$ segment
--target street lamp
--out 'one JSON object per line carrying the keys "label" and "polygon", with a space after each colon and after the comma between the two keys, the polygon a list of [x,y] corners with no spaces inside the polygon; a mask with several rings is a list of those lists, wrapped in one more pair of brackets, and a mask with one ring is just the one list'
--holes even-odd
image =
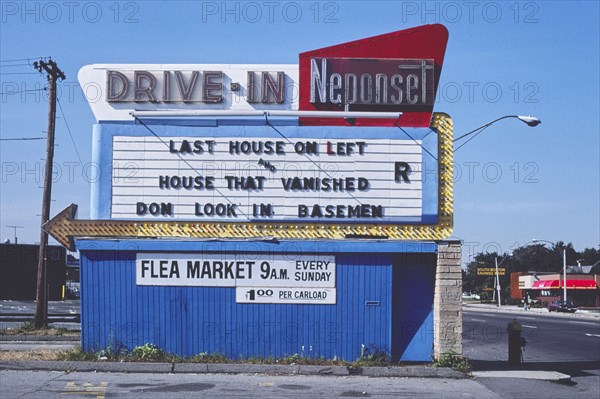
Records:
{"label": "street lamp", "polygon": [[488,127],[497,122],[504,119],[511,118],[516,118],[523,122],[529,126],[534,127],[540,124],[542,122],[539,118],[531,116],[511,115],[505,115],[468,132],[454,139],[453,142],[456,142],[460,140],[473,134],[476,134],[468,140],[461,144],[455,151],[462,147],[469,141]]}
{"label": "street lamp", "polygon": [[[566,273],[567,269],[566,260],[566,245],[563,249],[563,295],[565,303],[567,300],[567,288],[566,277],[567,279]],[[539,239],[532,239],[532,242],[536,243],[537,242],[543,242],[551,244],[557,247],[556,243],[551,242],[551,241]]]}
{"label": "street lamp", "polygon": [[498,302],[498,307],[502,306],[501,305],[501,298],[500,294],[501,290],[500,284],[499,273],[499,267],[508,257],[513,255],[512,253],[508,253],[498,264],[498,259],[497,255],[495,258],[495,262],[496,282],[496,286]]}
{"label": "street lamp", "polygon": [[471,263],[471,258],[472,260],[473,255],[475,255],[475,253],[468,253],[468,263]]}

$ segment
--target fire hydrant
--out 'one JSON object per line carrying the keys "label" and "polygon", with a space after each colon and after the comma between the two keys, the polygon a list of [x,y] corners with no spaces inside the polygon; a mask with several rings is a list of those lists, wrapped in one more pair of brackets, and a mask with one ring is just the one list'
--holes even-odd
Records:
{"label": "fire hydrant", "polygon": [[507,325],[508,337],[508,359],[509,365],[514,366],[519,366],[522,362],[522,349],[526,344],[525,338],[521,336],[522,332],[522,325],[515,319]]}

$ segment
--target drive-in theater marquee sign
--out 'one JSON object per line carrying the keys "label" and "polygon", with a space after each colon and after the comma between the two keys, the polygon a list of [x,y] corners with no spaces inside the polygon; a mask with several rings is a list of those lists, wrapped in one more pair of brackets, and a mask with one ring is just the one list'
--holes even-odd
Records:
{"label": "drive-in theater marquee sign", "polygon": [[101,171],[91,185],[90,220],[76,220],[76,205],[70,205],[44,226],[62,244],[80,252],[82,349],[89,352],[116,345],[127,348],[150,343],[170,353],[189,358],[200,353],[219,353],[232,358],[277,358],[305,351],[319,358],[357,359],[367,349],[376,348],[394,361],[426,361],[450,350],[460,353],[460,337],[455,327],[460,321],[459,303],[460,244],[444,241],[451,235],[453,214],[452,167],[452,121],[447,114],[432,112],[449,34],[442,25],[427,25],[301,53],[297,65],[165,64],[95,64],[82,67],[78,77],[94,115],[92,160]]}
{"label": "drive-in theater marquee sign", "polygon": [[452,121],[446,114],[432,113],[448,32],[439,25],[430,25],[302,53],[298,65],[89,65],[80,69],[79,80],[88,95],[95,86],[100,94],[89,102],[99,123],[95,128],[95,161],[102,165],[102,176],[92,189],[92,222],[74,220],[74,205],[49,223],[48,230],[65,245],[75,236],[271,238],[330,238],[445,239],[452,233]]}

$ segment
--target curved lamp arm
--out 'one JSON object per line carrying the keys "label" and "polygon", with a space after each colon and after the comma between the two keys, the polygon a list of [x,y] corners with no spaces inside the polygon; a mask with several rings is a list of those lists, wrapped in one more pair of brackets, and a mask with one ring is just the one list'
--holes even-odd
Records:
{"label": "curved lamp arm", "polygon": [[468,132],[454,139],[453,142],[460,140],[478,131],[488,127],[493,124],[503,119],[512,118],[516,118],[527,124],[529,126],[533,127],[539,125],[542,121],[538,118],[530,116],[510,115],[505,115]]}

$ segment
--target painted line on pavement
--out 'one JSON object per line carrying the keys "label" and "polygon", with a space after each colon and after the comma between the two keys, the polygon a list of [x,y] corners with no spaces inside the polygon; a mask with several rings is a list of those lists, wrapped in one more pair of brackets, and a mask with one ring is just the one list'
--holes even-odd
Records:
{"label": "painted line on pavement", "polygon": [[584,335],[591,337],[600,337],[600,334],[593,334],[587,333]]}
{"label": "painted line on pavement", "polygon": [[537,329],[538,328],[537,326],[533,326],[522,324],[522,327],[525,328]]}
{"label": "painted line on pavement", "polygon": [[595,322],[581,321],[575,321],[569,320],[566,322],[574,324],[585,324],[589,325],[600,326],[600,323]]}
{"label": "painted line on pavement", "polygon": [[[536,321],[541,319],[541,317],[526,317],[528,316],[523,317],[517,314],[501,313],[493,313],[475,312],[484,317],[496,319],[513,319],[515,318],[519,320],[523,319],[524,320],[536,320]],[[464,312],[463,310],[463,313],[469,313],[469,317],[472,314],[469,312]]]}
{"label": "painted line on pavement", "polygon": [[93,385],[90,383],[86,383],[79,385],[75,382],[68,382],[63,390],[63,394],[73,395],[90,396],[95,396],[96,399],[105,399],[108,386],[108,382],[102,382],[98,385]]}
{"label": "painted line on pavement", "polygon": [[505,371],[476,371],[472,372],[472,376],[479,378],[494,378],[527,379],[551,381],[569,381],[572,377],[569,375],[553,371],[543,371],[511,370],[507,370]]}

